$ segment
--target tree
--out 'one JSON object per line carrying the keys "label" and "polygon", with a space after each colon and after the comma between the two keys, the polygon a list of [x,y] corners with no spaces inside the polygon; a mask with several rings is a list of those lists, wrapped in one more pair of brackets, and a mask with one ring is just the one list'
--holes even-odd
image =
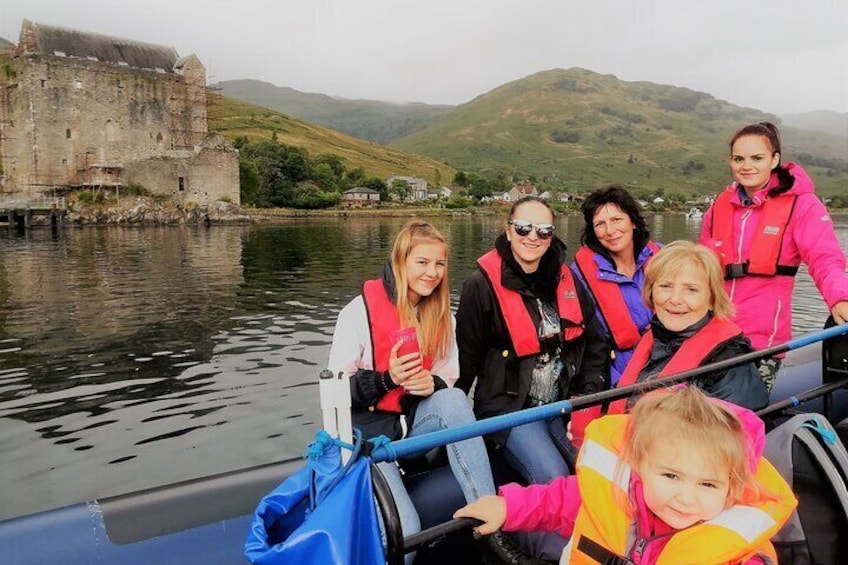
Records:
{"label": "tree", "polygon": [[470,181],[468,177],[464,171],[458,171],[455,175],[453,179],[453,184],[457,186],[464,187],[462,188],[468,187]]}
{"label": "tree", "polygon": [[377,177],[372,177],[365,180],[360,184],[364,187],[370,188],[376,190],[380,192],[380,200],[384,202],[389,199],[389,192],[388,185],[381,179]]}
{"label": "tree", "polygon": [[478,200],[491,195],[492,191],[492,185],[485,179],[479,176],[475,176],[471,179],[471,183],[468,189],[468,194]]}
{"label": "tree", "polygon": [[389,189],[392,194],[396,195],[403,204],[411,194],[412,188],[406,180],[400,179],[394,179],[391,183]]}

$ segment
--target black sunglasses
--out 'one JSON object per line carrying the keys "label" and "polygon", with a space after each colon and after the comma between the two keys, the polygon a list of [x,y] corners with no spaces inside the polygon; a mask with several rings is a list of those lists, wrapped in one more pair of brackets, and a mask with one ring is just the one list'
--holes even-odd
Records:
{"label": "black sunglasses", "polygon": [[536,224],[526,220],[515,219],[508,222],[519,236],[527,236],[535,229],[538,238],[544,240],[551,238],[554,234],[555,228],[554,224],[542,223]]}

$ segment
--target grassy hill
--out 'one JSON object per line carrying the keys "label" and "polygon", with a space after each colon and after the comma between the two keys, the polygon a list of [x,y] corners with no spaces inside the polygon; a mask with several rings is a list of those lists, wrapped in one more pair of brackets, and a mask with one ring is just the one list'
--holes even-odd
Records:
{"label": "grassy hill", "polygon": [[[458,107],[434,125],[392,143],[395,148],[431,156],[461,170],[535,177],[541,184],[571,190],[588,190],[613,182],[624,184],[640,194],[661,188],[668,193],[696,194],[714,192],[728,181],[727,143],[733,132],[745,123],[766,120],[780,123],[778,117],[753,109],[739,107],[698,91],[646,82],[628,82],[582,69],[544,71],[504,85]],[[848,139],[820,133],[784,128],[784,161],[806,153],[816,159],[805,162],[823,194],[840,194],[848,183]]]}
{"label": "grassy hill", "polygon": [[386,179],[390,174],[407,175],[426,179],[436,186],[450,183],[455,173],[454,169],[434,159],[354,138],[339,132],[294,118],[287,117],[276,111],[218,95],[211,95],[208,99],[209,130],[219,133],[231,141],[240,136],[245,136],[252,142],[271,139],[275,132],[277,140],[284,144],[305,148],[313,157],[327,152],[345,158],[345,165],[349,170],[361,166],[368,176],[376,176]]}
{"label": "grassy hill", "polygon": [[306,93],[287,87],[280,87],[259,80],[233,80],[220,82],[216,86],[226,96],[262,106],[363,139],[384,143],[400,138],[422,129],[436,122],[453,109],[453,106],[431,105],[420,103],[392,103],[367,100],[351,100],[331,97],[323,94]]}

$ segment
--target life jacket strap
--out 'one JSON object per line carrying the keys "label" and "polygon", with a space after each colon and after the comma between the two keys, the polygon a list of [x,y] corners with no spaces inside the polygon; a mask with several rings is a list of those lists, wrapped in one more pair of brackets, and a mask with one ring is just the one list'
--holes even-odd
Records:
{"label": "life jacket strap", "polygon": [[[745,263],[736,263],[726,265],[725,272],[725,279],[729,280],[746,276],[772,276],[749,272],[749,262]],[[790,276],[794,277],[797,273],[799,269],[797,266],[778,265],[773,276]]]}
{"label": "life jacket strap", "polygon": [[581,536],[576,549],[601,565],[634,565],[633,561],[625,557],[619,555],[613,552],[585,536]]}

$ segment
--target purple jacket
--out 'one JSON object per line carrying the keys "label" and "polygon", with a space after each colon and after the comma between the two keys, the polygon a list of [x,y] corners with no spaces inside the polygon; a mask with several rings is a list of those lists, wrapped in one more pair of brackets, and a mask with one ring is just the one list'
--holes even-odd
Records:
{"label": "purple jacket", "polygon": [[[636,259],[636,271],[632,279],[617,272],[614,264],[601,254],[594,252],[594,259],[598,266],[598,275],[604,279],[618,284],[630,314],[640,332],[644,332],[652,317],[652,312],[645,303],[641,295],[645,277],[644,268],[651,255],[651,249],[646,245]],[[625,350],[611,349],[611,358],[610,368],[611,384],[615,386],[633,354],[633,349]],[[612,348],[613,342],[610,337],[610,332],[603,314],[593,296],[596,318],[599,322],[603,333]],[[575,262],[571,264],[571,269],[591,297],[591,292]]]}
{"label": "purple jacket", "polygon": [[[830,216],[821,201],[815,196],[813,182],[803,168],[793,162],[784,165],[795,180],[793,186],[786,194],[796,194],[797,198],[782,244],[780,255],[780,264],[793,265],[806,264],[810,274],[829,308],[840,301],[848,300],[848,278],[845,273],[846,259],[835,234]],[[757,350],[788,341],[791,337],[791,301],[795,278],[788,276],[763,277],[747,276],[724,282],[736,312],[733,321],[737,323]],[[733,237],[737,244],[733,250],[732,263],[743,263],[748,259],[751,246],[768,189],[777,184],[777,175],[773,173],[768,185],[753,196],[753,205],[747,207],[741,203],[736,182],[724,189],[733,193],[731,202],[734,207],[733,222]],[[715,249],[715,240],[710,237],[713,217],[712,206],[705,214],[699,243]]]}

